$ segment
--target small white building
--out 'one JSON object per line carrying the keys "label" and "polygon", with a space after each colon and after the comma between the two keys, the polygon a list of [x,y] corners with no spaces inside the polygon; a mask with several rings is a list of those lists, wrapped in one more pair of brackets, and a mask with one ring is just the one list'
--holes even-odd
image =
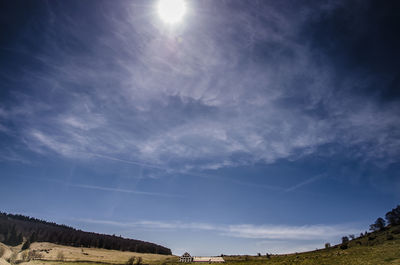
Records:
{"label": "small white building", "polygon": [[185,252],[180,258],[179,260],[180,262],[189,263],[193,262],[200,263],[223,263],[226,261],[221,257],[192,257],[189,253]]}
{"label": "small white building", "polygon": [[193,257],[191,257],[191,255],[187,252],[186,252],[180,257],[179,262],[183,262],[188,263],[193,262]]}

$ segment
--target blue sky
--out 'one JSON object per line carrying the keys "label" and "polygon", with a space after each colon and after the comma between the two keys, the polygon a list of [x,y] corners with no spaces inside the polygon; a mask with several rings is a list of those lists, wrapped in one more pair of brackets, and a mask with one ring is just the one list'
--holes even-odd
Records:
{"label": "blue sky", "polygon": [[186,1],[187,12],[181,22],[173,25],[163,23],[157,12],[157,1],[37,1],[6,1],[1,4],[0,55],[0,211],[29,215],[91,231],[114,234],[164,244],[177,255],[187,251],[194,255],[283,253],[321,248],[325,242],[337,243],[343,235],[363,233],[374,220],[400,202],[400,111],[399,96],[400,42],[397,32],[399,3],[395,1],[217,1]]}

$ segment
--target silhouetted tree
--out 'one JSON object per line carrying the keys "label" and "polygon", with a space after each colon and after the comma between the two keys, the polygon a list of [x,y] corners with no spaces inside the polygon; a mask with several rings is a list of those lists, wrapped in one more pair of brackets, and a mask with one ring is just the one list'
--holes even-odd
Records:
{"label": "silhouetted tree", "polygon": [[331,244],[329,243],[325,243],[325,248],[327,249],[331,247]]}
{"label": "silhouetted tree", "polygon": [[370,230],[373,231],[380,231],[384,229],[385,227],[385,220],[383,218],[379,217],[375,222],[375,223],[370,225]]}
{"label": "silhouetted tree", "polygon": [[37,233],[34,231],[31,235],[29,239],[30,243],[36,242],[37,240]]}
{"label": "silhouetted tree", "polygon": [[349,242],[349,238],[347,236],[343,236],[345,237],[342,237],[342,244],[348,243]]}
{"label": "silhouetted tree", "polygon": [[25,250],[29,248],[30,246],[30,241],[28,240],[26,241],[25,241],[21,249],[21,250]]}
{"label": "silhouetted tree", "polygon": [[16,225],[14,224],[8,232],[6,237],[4,243],[9,245],[12,246],[16,246],[22,243],[23,237],[22,239],[22,234],[17,234]]}
{"label": "silhouetted tree", "polygon": [[385,217],[388,223],[388,224],[392,225],[396,225],[400,224],[400,205],[397,206],[397,207],[386,213]]}

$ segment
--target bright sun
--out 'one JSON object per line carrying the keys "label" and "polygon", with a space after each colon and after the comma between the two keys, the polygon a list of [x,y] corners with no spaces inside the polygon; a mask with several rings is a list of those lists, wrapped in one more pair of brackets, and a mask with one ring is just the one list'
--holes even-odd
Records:
{"label": "bright sun", "polygon": [[186,12],[186,5],[184,0],[159,0],[157,8],[158,8],[158,11],[159,15],[164,22],[169,24],[173,24],[177,23],[181,21]]}

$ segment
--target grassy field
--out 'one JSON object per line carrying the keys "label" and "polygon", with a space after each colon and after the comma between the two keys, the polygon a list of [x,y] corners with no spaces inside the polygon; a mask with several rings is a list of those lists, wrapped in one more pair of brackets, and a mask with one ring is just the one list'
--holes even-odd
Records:
{"label": "grassy field", "polygon": [[393,264],[400,264],[400,242],[398,241],[388,242],[378,246],[358,246],[343,250],[337,248],[333,249],[316,251],[305,253],[287,255],[271,256],[269,259],[265,257],[225,257],[226,264],[234,264],[238,265],[245,264],[269,264],[274,265],[295,264],[314,265],[321,264],[328,265],[332,264],[355,265],[370,265]]}
{"label": "grassy field", "polygon": [[[131,257],[141,257],[144,264],[157,265],[166,262],[172,263],[177,261],[178,257],[170,255],[164,255],[143,253],[127,252],[94,248],[81,248],[65,246],[43,242],[38,243],[33,243],[28,250],[20,251],[20,246],[12,248],[3,245],[3,248],[6,248],[6,255],[3,256],[3,264],[0,260],[0,265],[3,265],[4,261],[10,258],[12,252],[14,252],[16,263],[23,265],[33,264],[38,265],[74,265],[72,264],[86,265],[90,264],[95,265],[125,264]],[[40,256],[28,262],[22,262],[24,260],[24,254],[29,252],[34,252]]]}
{"label": "grassy field", "polygon": [[[340,246],[334,246],[330,248],[296,254],[280,255],[271,255],[269,259],[265,256],[258,257],[252,256],[225,256],[226,265],[275,265],[289,265],[293,264],[304,265],[374,265],[395,264],[400,265],[400,225],[381,232],[372,233],[364,237],[349,241],[347,249],[341,249]],[[180,264],[171,262],[169,265],[173,265]]]}
{"label": "grassy field", "polygon": [[[400,265],[400,225],[383,231],[369,234],[367,236],[349,241],[347,249],[343,249],[339,246],[335,246],[325,249],[295,254],[263,256],[258,257],[254,256],[225,256],[226,265],[244,265],[257,264],[284,265],[296,264],[303,265],[329,265],[333,264],[354,265],[373,265],[396,264]],[[2,258],[0,258],[0,265],[9,265],[8,259],[14,254],[14,262],[23,265],[101,265],[126,264],[129,258],[133,256],[142,258],[143,264],[158,265],[172,265],[183,264],[178,262],[178,256],[173,256],[128,252],[91,248],[80,248],[64,246],[48,243],[33,243],[29,250],[20,251],[20,246],[11,248],[0,243],[0,247],[4,249]],[[24,253],[29,251],[34,251],[41,254],[40,260],[31,260],[28,262],[23,262]]]}

